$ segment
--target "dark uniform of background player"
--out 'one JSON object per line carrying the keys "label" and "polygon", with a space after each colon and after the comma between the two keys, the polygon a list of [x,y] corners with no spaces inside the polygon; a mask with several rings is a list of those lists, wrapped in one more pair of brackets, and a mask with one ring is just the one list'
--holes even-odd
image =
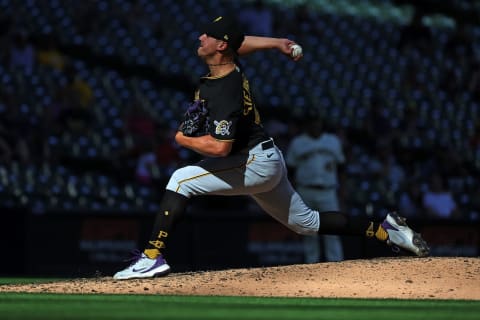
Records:
{"label": "dark uniform of background player", "polygon": [[196,164],[177,169],[172,175],[168,183],[153,227],[153,231],[144,251],[134,259],[131,265],[113,276],[117,279],[144,278],[167,274],[171,270],[161,253],[166,246],[174,222],[183,212],[190,197],[201,195],[249,195],[272,217],[295,232],[306,235],[318,233],[366,235],[384,241],[394,238],[405,247],[419,255],[428,254],[428,248],[421,242],[422,246],[412,244],[413,232],[400,220],[396,223],[390,215],[390,222],[384,221],[382,224],[360,219],[354,220],[339,212],[325,212],[321,214],[321,224],[319,212],[308,207],[291,185],[287,177],[286,166],[281,152],[274,144],[262,127],[260,116],[251,95],[249,84],[236,62],[237,54],[247,54],[257,50],[276,49],[289,56],[293,42],[287,39],[263,37],[245,37],[232,18],[217,17],[199,37],[200,43],[196,53],[209,67],[210,73],[202,78],[198,89],[195,94],[195,103],[206,107],[207,133],[199,136],[188,134],[179,129],[175,137],[177,143],[206,157]]}

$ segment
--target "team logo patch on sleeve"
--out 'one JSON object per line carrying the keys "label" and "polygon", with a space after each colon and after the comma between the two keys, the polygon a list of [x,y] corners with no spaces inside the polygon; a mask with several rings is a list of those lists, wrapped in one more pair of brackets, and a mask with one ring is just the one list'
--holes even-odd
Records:
{"label": "team logo patch on sleeve", "polygon": [[214,125],[216,126],[215,131],[215,133],[223,136],[225,135],[229,135],[230,133],[230,128],[232,124],[232,121],[223,120],[219,121],[214,120]]}

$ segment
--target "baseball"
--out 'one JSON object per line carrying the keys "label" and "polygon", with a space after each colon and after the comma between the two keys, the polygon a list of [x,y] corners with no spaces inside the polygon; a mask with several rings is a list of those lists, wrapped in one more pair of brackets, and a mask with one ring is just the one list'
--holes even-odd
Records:
{"label": "baseball", "polygon": [[297,44],[293,44],[290,48],[291,48],[291,57],[294,58],[295,58],[302,55],[303,54],[303,50],[301,46]]}

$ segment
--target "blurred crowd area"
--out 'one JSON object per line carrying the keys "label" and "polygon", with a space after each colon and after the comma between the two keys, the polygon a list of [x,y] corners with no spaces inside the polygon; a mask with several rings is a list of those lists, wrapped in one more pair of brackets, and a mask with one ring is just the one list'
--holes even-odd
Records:
{"label": "blurred crowd area", "polygon": [[[196,80],[208,71],[196,55],[198,39],[203,24],[220,14],[234,14],[244,25],[248,34],[292,38],[304,47],[304,58],[298,64],[275,52],[259,52],[243,58],[242,63],[253,87],[267,129],[284,152],[294,135],[302,132],[302,119],[314,115],[324,118],[330,130],[341,138],[347,158],[342,189],[343,208],[350,214],[383,215],[385,210],[398,209],[407,217],[418,219],[454,219],[478,221],[480,217],[480,121],[479,116],[480,94],[480,5],[474,1],[442,1],[443,12],[435,12],[433,4],[415,7],[407,1],[338,1],[334,10],[330,1],[296,1],[98,0],[0,1],[0,206],[4,208],[26,208],[35,213],[62,212],[154,212],[168,176],[178,167],[197,160],[196,155],[175,145],[173,138],[180,118],[192,97]],[[431,4],[436,1],[417,1]]]}

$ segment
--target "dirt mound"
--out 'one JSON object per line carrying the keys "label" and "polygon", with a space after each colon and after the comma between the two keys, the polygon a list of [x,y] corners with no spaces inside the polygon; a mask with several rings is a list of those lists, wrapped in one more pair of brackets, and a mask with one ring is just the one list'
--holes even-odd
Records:
{"label": "dirt mound", "polygon": [[153,294],[172,295],[217,295],[242,296],[322,297],[389,298],[412,299],[457,299],[480,300],[480,258],[462,257],[446,258],[432,257],[430,258],[385,258],[365,260],[351,260],[342,262],[287,266],[184,273],[174,273],[162,278],[120,281],[105,277],[73,280],[40,284],[18,285],[8,285],[0,286],[0,292],[40,292],[73,293]]}

